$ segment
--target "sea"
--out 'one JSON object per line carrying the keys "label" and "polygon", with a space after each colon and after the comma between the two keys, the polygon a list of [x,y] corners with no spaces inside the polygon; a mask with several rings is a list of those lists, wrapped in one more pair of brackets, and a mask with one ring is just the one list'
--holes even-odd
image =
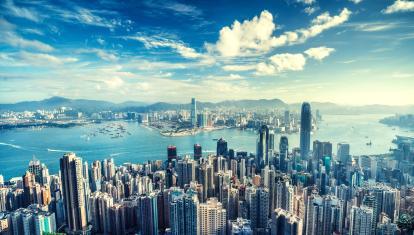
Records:
{"label": "sea", "polygon": [[[242,130],[233,128],[199,133],[191,136],[169,137],[160,135],[158,130],[134,122],[118,121],[130,133],[114,139],[110,135],[97,133],[95,137],[89,134],[108,125],[107,122],[67,128],[43,128],[39,129],[25,128],[5,130],[0,130],[0,174],[7,180],[13,177],[21,177],[27,169],[30,160],[34,157],[48,166],[50,174],[58,173],[59,167],[59,159],[65,152],[73,152],[84,160],[90,162],[107,158],[113,158],[118,165],[126,162],[141,163],[150,160],[165,160],[167,155],[167,145],[175,145],[179,155],[191,154],[195,143],[201,144],[204,153],[215,152],[217,139],[222,137],[227,140],[229,148],[239,151],[256,152],[256,145],[257,133],[252,130]],[[396,127],[392,127],[379,123],[380,118],[390,116],[390,114],[376,114],[374,115],[324,115],[322,121],[318,123],[318,129],[312,133],[311,140],[330,141],[333,145],[333,150],[336,154],[336,145],[341,142],[346,142],[350,144],[350,151],[352,155],[367,155],[388,153],[390,148],[396,148],[392,142],[396,135],[410,136],[414,138],[414,130],[409,130]],[[299,133],[288,134],[289,149],[299,146]],[[275,146],[278,146],[281,133],[275,137]]]}

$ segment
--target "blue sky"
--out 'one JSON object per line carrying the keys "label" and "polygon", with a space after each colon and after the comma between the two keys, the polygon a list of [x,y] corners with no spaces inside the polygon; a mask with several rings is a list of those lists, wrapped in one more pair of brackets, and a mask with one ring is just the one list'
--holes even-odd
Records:
{"label": "blue sky", "polygon": [[162,101],[175,102],[189,102],[190,96],[207,101],[238,99],[279,98],[287,102],[320,101],[344,104],[414,104],[414,1],[402,0],[332,0],[326,1],[308,0],[236,1],[117,1],[113,0],[91,1],[34,1],[0,0],[0,104],[28,100],[37,100],[54,96],[107,100],[117,102],[132,100],[148,102]]}

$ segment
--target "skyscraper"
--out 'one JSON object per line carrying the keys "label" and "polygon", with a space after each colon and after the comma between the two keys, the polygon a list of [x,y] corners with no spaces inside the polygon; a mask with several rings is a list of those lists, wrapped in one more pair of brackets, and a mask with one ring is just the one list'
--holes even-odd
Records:
{"label": "skyscraper", "polygon": [[310,135],[312,127],[312,123],[311,108],[310,104],[306,102],[302,103],[301,114],[300,135],[300,145],[301,155],[302,159],[308,159],[308,155],[310,150]]}
{"label": "skyscraper", "polygon": [[225,139],[221,138],[217,141],[217,152],[216,150],[217,156],[222,156],[226,157],[228,153],[227,145],[227,141]]}
{"label": "skyscraper", "polygon": [[65,213],[68,227],[67,228],[67,233],[78,233],[76,232],[87,230],[87,224],[83,183],[82,168],[82,162],[81,158],[76,157],[75,153],[66,153],[60,160],[60,165],[63,196],[65,208]]}
{"label": "skyscraper", "polygon": [[246,200],[249,206],[249,218],[251,222],[251,226],[255,231],[260,230],[267,228],[267,220],[269,213],[269,189],[262,187],[253,187],[255,186],[247,188],[246,193]]}
{"label": "skyscraper", "polygon": [[372,222],[373,212],[372,208],[364,206],[359,207],[353,206],[351,210],[350,225],[350,229],[349,234],[352,235],[368,235],[372,234]]}
{"label": "skyscraper", "polygon": [[280,163],[280,169],[281,171],[286,173],[288,169],[288,160],[287,162],[288,154],[288,139],[286,136],[282,136],[280,139],[279,149]]}
{"label": "skyscraper", "polygon": [[188,235],[199,234],[199,224],[198,211],[199,203],[196,190],[189,189],[185,194],[181,191],[173,191],[171,194],[171,199],[169,205],[171,235]]}
{"label": "skyscraper", "polygon": [[276,208],[272,213],[271,234],[276,235],[302,235],[302,228],[303,224],[302,219],[286,210],[280,208]]}
{"label": "skyscraper", "polygon": [[193,98],[191,100],[191,115],[190,115],[192,127],[197,127],[197,115],[196,104],[196,100],[197,99]]}
{"label": "skyscraper", "polygon": [[344,163],[346,163],[350,161],[350,145],[347,143],[338,143],[337,148],[337,160],[340,161]]}
{"label": "skyscraper", "polygon": [[157,211],[158,213],[157,204],[157,194],[154,192],[147,195],[143,195],[139,197],[140,205],[139,204],[140,214],[140,219],[141,225],[140,223],[141,233],[143,235],[158,235],[158,216]]}
{"label": "skyscraper", "polygon": [[167,147],[167,154],[168,160],[169,162],[173,160],[173,159],[177,159],[177,150],[176,146],[171,145]]}
{"label": "skyscraper", "polygon": [[269,158],[268,153],[269,155],[269,129],[267,125],[263,125],[259,130],[259,135],[257,143],[257,163],[260,167],[261,166],[267,165]]}
{"label": "skyscraper", "polygon": [[199,207],[200,233],[203,234],[209,234],[226,235],[226,210],[222,208],[222,205],[215,197],[207,199],[209,200],[205,203],[201,203]]}
{"label": "skyscraper", "polygon": [[202,146],[199,144],[194,144],[194,160],[199,160],[202,156]]}
{"label": "skyscraper", "polygon": [[190,182],[195,180],[195,170],[196,162],[192,159],[185,158],[187,159],[178,160],[176,170],[177,168],[177,174],[178,186],[179,184],[180,188],[184,188],[184,185],[189,184]]}

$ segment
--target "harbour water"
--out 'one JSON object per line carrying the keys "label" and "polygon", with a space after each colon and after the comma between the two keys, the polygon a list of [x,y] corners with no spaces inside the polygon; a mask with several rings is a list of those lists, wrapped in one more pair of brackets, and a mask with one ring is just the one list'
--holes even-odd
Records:
{"label": "harbour water", "polygon": [[[96,124],[66,128],[51,128],[35,129],[25,128],[0,131],[0,172],[6,180],[10,178],[23,175],[33,155],[43,163],[47,165],[51,174],[57,173],[59,169],[59,158],[66,152],[74,152],[88,162],[113,157],[118,165],[127,162],[139,163],[149,160],[166,159],[166,147],[171,144],[177,146],[177,150],[180,155],[192,153],[194,143],[201,144],[205,153],[215,151],[216,143],[213,139],[224,137],[228,142],[229,148],[242,151],[255,152],[257,135],[254,131],[233,129],[225,129],[208,132],[201,132],[194,136],[168,137],[160,135],[158,131],[138,124],[134,122],[123,122],[126,129],[130,134],[117,138],[112,138],[107,135],[101,134],[88,138],[87,135],[93,130],[104,127],[107,123]],[[414,136],[414,131],[391,127],[382,124],[377,121],[388,115],[323,115],[323,121],[319,123],[319,129],[311,136],[311,140],[330,141],[333,145],[333,151],[336,152],[336,145],[340,142],[348,142],[351,146],[351,154],[355,155],[387,153],[392,146],[392,141],[395,135]],[[299,134],[289,134],[289,149],[299,146]],[[278,146],[279,135],[277,135],[275,146]],[[373,145],[366,145],[370,141]]]}

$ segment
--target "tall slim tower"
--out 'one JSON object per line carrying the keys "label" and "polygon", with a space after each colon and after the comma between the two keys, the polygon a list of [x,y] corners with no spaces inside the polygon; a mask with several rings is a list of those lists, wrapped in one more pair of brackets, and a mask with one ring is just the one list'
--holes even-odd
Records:
{"label": "tall slim tower", "polygon": [[196,127],[197,125],[197,115],[196,104],[196,100],[197,99],[193,98],[191,100],[191,121],[192,127]]}
{"label": "tall slim tower", "polygon": [[286,173],[288,169],[288,160],[287,162],[288,154],[288,139],[286,136],[282,136],[280,139],[279,149],[280,161],[280,169],[281,171]]}
{"label": "tall slim tower", "polygon": [[76,233],[87,229],[87,222],[84,192],[83,184],[82,167],[82,162],[81,158],[76,157],[75,153],[66,153],[60,160],[60,165],[62,186],[63,192],[66,217],[68,227],[67,233]]}
{"label": "tall slim tower", "polygon": [[269,129],[267,125],[264,125],[260,128],[259,132],[259,136],[257,144],[257,163],[260,167],[261,166],[267,165],[269,159],[268,155],[269,151]]}
{"label": "tall slim tower", "polygon": [[308,155],[310,150],[310,134],[312,126],[311,108],[310,104],[306,102],[302,103],[301,114],[300,135],[300,147],[301,155],[302,159],[308,159]]}

